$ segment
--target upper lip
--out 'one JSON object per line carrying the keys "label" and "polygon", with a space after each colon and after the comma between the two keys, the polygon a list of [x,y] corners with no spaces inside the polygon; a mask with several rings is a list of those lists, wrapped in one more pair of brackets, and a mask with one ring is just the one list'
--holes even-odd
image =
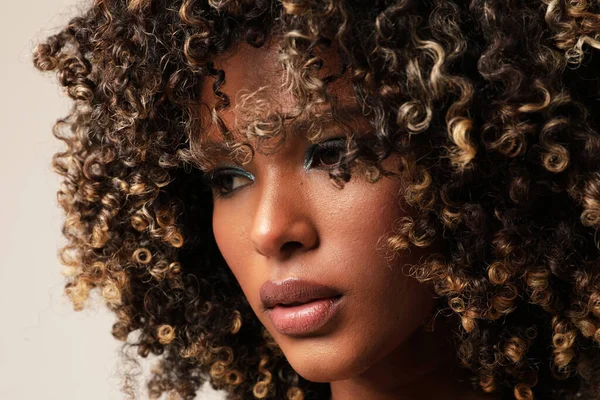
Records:
{"label": "upper lip", "polygon": [[268,281],[263,284],[260,289],[260,296],[264,309],[270,309],[278,305],[286,305],[296,303],[303,304],[318,299],[336,297],[340,295],[340,292],[333,288],[313,282],[297,278],[291,278],[278,282]]}

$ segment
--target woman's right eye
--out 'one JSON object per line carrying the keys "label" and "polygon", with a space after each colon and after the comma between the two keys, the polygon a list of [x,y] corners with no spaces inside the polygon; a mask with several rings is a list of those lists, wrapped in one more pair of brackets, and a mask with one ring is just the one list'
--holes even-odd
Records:
{"label": "woman's right eye", "polygon": [[254,181],[253,176],[245,171],[229,168],[209,172],[205,176],[205,183],[213,189],[213,193],[217,196],[221,196],[226,197],[232,194],[236,191],[248,185]]}

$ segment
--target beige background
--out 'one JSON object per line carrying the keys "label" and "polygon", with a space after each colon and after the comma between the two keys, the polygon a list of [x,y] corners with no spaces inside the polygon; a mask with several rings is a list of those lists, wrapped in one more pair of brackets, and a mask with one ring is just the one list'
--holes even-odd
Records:
{"label": "beige background", "polygon": [[[69,103],[56,84],[54,76],[41,74],[32,67],[32,50],[36,42],[55,32],[77,12],[77,0],[58,0],[16,1],[0,0],[0,80],[2,93],[0,97],[0,172],[1,176],[0,191],[0,310],[0,399],[13,400],[82,400],[116,400],[125,398],[119,391],[117,352],[120,344],[110,334],[113,318],[99,301],[92,309],[76,313],[63,295],[63,281],[56,255],[61,243],[62,214],[56,203],[57,178],[50,168],[51,156],[61,145],[51,134],[51,127],[57,118],[66,114]],[[207,390],[198,395],[198,399],[214,400],[225,398],[220,394]],[[139,399],[145,399],[144,381],[140,380],[142,387]]]}

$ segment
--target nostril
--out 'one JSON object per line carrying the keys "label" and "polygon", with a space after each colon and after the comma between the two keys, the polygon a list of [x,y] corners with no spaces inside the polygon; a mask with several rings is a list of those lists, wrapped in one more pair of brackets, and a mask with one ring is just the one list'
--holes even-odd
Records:
{"label": "nostril", "polygon": [[284,243],[282,247],[281,248],[281,252],[287,253],[292,252],[303,247],[302,243],[301,243],[297,241],[290,241],[285,243]]}

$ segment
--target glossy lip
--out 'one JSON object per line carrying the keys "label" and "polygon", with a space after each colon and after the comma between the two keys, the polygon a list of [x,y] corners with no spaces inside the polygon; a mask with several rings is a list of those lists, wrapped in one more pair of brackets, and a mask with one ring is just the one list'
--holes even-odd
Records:
{"label": "glossy lip", "polygon": [[342,296],[338,290],[327,286],[296,278],[292,278],[279,282],[269,281],[262,285],[260,292],[263,310],[268,316],[276,330],[282,334],[293,336],[307,334],[313,332],[327,324],[335,315],[338,309]]}

